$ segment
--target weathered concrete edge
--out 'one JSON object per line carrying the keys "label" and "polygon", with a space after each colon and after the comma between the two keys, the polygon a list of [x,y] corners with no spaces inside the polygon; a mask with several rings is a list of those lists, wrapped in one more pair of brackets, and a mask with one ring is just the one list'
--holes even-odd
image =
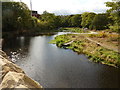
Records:
{"label": "weathered concrete edge", "polygon": [[0,83],[0,90],[4,88],[24,88],[28,89],[33,88],[42,88],[42,86],[37,82],[32,79],[25,74],[25,73],[21,68],[9,61],[8,57],[5,52],[4,53],[1,49],[0,51],[0,67],[2,67],[2,70],[0,71],[1,75],[0,78],[2,81]]}

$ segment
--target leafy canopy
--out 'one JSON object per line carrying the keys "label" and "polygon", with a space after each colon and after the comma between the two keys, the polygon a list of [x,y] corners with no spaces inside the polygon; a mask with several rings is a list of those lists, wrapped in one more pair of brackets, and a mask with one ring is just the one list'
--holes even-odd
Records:
{"label": "leafy canopy", "polygon": [[110,28],[117,31],[120,30],[120,1],[118,0],[112,0],[112,2],[106,2],[106,6],[111,8],[108,10],[107,9],[107,13],[109,13],[110,17],[108,17],[112,19],[114,23],[111,23]]}

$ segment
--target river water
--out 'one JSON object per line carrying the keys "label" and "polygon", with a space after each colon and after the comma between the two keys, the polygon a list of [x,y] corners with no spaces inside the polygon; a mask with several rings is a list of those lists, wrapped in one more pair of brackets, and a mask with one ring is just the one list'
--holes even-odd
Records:
{"label": "river water", "polygon": [[[49,44],[48,42],[53,39],[56,35],[52,35],[50,36],[42,35],[44,36],[25,37],[16,37],[8,39],[4,39],[3,50],[6,52],[13,62],[20,66],[26,73],[29,76],[33,79],[37,81],[45,88],[112,88],[119,87],[120,83],[119,76],[120,78],[120,69],[119,69],[105,65],[100,64],[89,61],[89,59],[83,54],[81,54],[79,55],[71,50],[59,48],[55,46],[57,45]],[[57,35],[63,34],[62,32],[59,32]]]}

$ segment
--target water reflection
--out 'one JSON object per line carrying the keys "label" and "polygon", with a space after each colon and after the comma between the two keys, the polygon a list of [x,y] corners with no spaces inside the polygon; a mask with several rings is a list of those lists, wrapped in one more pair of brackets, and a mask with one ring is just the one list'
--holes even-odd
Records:
{"label": "water reflection", "polygon": [[[16,58],[17,62],[14,62],[17,64],[32,78],[40,83],[43,87],[50,88],[105,88],[118,87],[119,85],[118,75],[119,77],[120,75],[120,70],[115,68],[104,65],[94,63],[89,61],[87,57],[84,55],[78,55],[74,52],[70,50],[67,50],[59,48],[54,45],[48,43],[50,40],[54,38],[54,36],[37,36],[35,37],[24,37],[15,38],[11,40],[7,40],[8,44],[6,43],[4,43],[8,45],[4,45],[4,50],[8,53],[12,51],[13,52],[18,50],[18,54],[19,60],[17,59]],[[8,46],[13,43],[14,42],[13,46]]]}
{"label": "water reflection", "polygon": [[20,45],[22,49],[24,47],[24,43],[25,39],[24,41],[25,38],[24,37],[20,37],[20,44],[22,45]]}
{"label": "water reflection", "polygon": [[21,59],[21,58],[25,58],[23,57],[27,56],[28,52],[28,49],[30,42],[31,37],[26,37],[26,38],[22,36],[23,37],[18,37],[8,38],[6,39],[5,37],[4,42],[2,46],[2,49],[6,52],[9,57],[9,59],[10,57],[12,61],[15,62]]}

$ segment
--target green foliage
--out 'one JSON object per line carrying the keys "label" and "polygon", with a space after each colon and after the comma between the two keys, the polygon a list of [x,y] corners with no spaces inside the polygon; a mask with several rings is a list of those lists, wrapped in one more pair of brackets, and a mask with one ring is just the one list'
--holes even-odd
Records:
{"label": "green foliage", "polygon": [[88,33],[90,31],[87,31],[85,32],[84,29],[77,27],[71,27],[69,28],[63,28],[64,32],[70,32],[81,33]]}
{"label": "green foliage", "polygon": [[107,18],[106,14],[99,14],[95,15],[95,16],[92,22],[92,28],[91,29],[101,30],[109,28],[107,27],[108,23],[108,16]]}
{"label": "green foliage", "polygon": [[63,44],[68,42],[71,41],[67,38],[65,37],[68,35],[60,35],[56,37],[55,38],[55,39],[49,42],[55,44],[59,47],[62,47]]}
{"label": "green foliage", "polygon": [[53,19],[55,15],[46,11],[45,10],[41,16],[41,19],[44,21],[53,20]]}
{"label": "green foliage", "polygon": [[34,27],[32,28],[37,27],[37,18],[36,17],[32,17],[31,20],[32,25],[30,26]]}
{"label": "green foliage", "polygon": [[[106,2],[106,6],[111,7],[107,12],[106,14],[97,14],[90,12],[86,12],[81,15],[82,14],[71,15],[67,15],[57,16],[53,13],[50,13],[46,11],[42,12],[44,13],[38,17],[40,18],[32,17],[30,11],[26,5],[27,4],[25,4],[21,2],[3,2],[2,7],[2,14],[3,28],[2,26],[3,32],[9,32],[13,31],[22,32],[25,30],[29,30],[31,29],[35,31],[36,32],[41,32],[46,30],[50,31],[49,30],[57,29],[61,27],[75,27],[86,28],[99,30],[106,29],[109,27],[112,31],[117,31],[117,33],[120,29],[120,12],[119,10],[120,6],[120,2],[116,0],[112,1],[114,2]],[[73,32],[83,32],[83,30],[81,29],[75,28],[71,28],[73,29],[67,29]]]}
{"label": "green foliage", "polygon": [[93,19],[94,18],[96,14],[91,12],[90,13],[88,12],[84,12],[82,15],[82,22],[81,23],[82,27],[84,27],[89,28],[92,23]]}
{"label": "green foliage", "polygon": [[18,30],[25,29],[29,27],[30,23],[29,23],[31,19],[30,12],[27,6],[25,6],[27,5],[21,2],[3,2],[2,5],[2,17],[3,27],[3,31],[13,31]]}
{"label": "green foliage", "polygon": [[101,32],[97,34],[90,34],[87,36],[91,37],[104,38],[108,36],[108,34],[104,32]]}
{"label": "green foliage", "polygon": [[79,53],[82,53],[85,45],[83,41],[75,41],[68,47],[71,49]]}
{"label": "green foliage", "polygon": [[58,16],[56,16],[52,13],[50,13],[46,11],[44,11],[40,18],[41,22],[42,20],[44,24],[45,23],[47,27],[45,28],[48,29],[53,29],[58,28],[61,24],[61,18]]}
{"label": "green foliage", "polygon": [[71,24],[70,20],[71,16],[61,16],[61,26],[63,27],[67,27],[71,26]]}
{"label": "green foliage", "polygon": [[108,7],[112,7],[108,10],[107,9],[107,13],[111,16],[108,17],[111,18],[113,21],[113,23],[110,23],[110,29],[114,30],[112,31],[117,31],[117,33],[120,29],[120,1],[118,0],[114,0],[111,2],[106,2],[106,6]]}
{"label": "green foliage", "polygon": [[112,31],[117,32],[119,33],[120,31],[120,26],[117,24],[113,24],[115,25],[110,25],[109,27]]}
{"label": "green foliage", "polygon": [[70,18],[71,26],[76,27],[81,27],[81,22],[82,20],[81,15],[75,15]]}

